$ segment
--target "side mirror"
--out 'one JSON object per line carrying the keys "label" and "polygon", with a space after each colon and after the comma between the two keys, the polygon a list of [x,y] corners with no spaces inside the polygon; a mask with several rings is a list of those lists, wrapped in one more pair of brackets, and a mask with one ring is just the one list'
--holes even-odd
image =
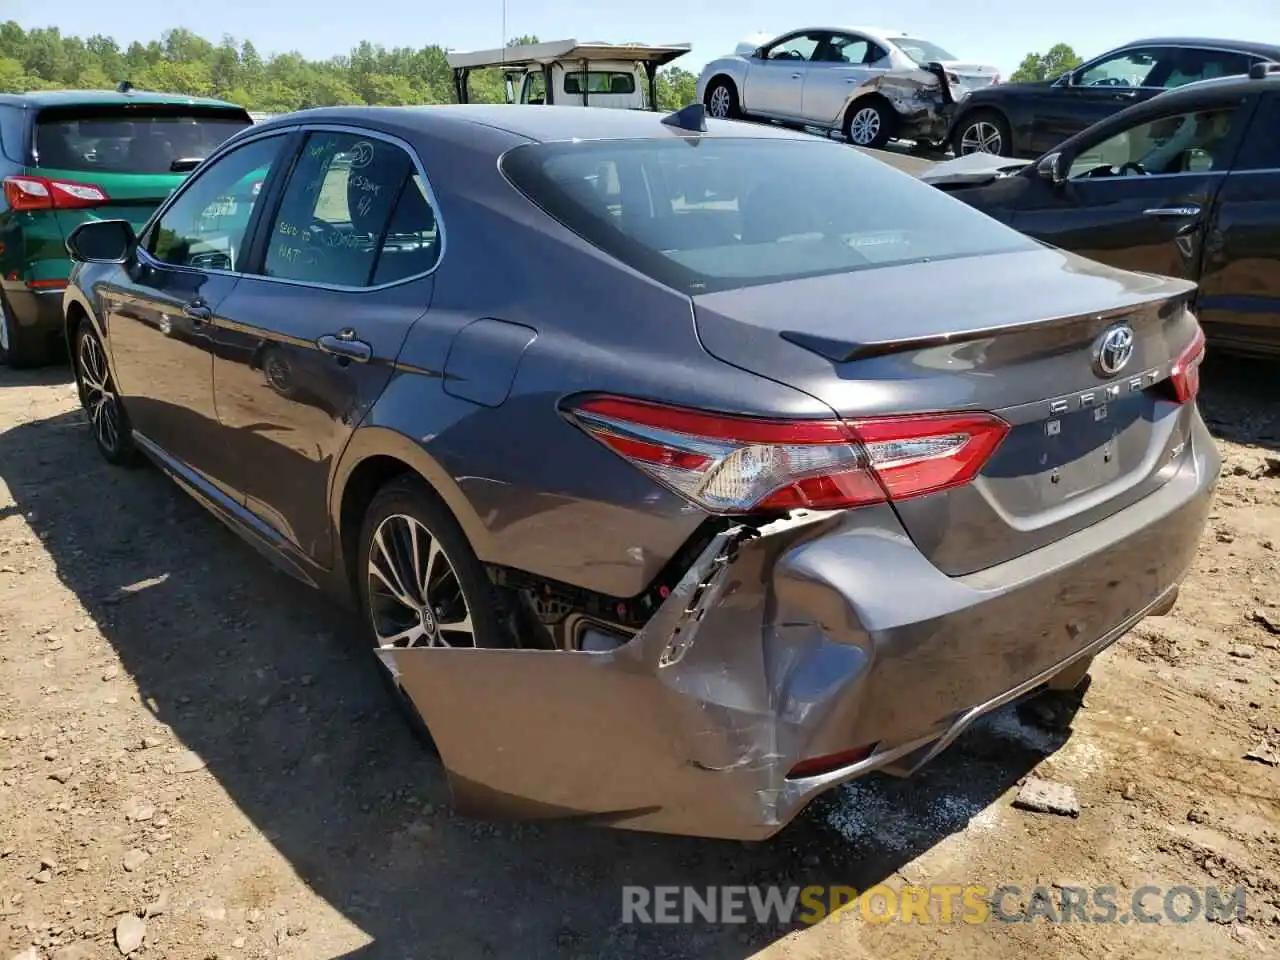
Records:
{"label": "side mirror", "polygon": [[1060,186],[1066,182],[1068,167],[1066,160],[1060,152],[1054,152],[1043,157],[1036,165],[1036,172],[1044,180],[1055,186]]}
{"label": "side mirror", "polygon": [[136,252],[137,238],[131,224],[125,220],[99,220],[84,222],[74,228],[68,236],[65,243],[67,251],[74,260],[89,263],[126,263],[132,260]]}

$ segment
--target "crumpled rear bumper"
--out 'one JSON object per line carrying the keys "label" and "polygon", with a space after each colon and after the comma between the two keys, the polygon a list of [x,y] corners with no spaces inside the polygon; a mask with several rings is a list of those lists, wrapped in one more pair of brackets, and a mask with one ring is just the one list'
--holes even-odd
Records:
{"label": "crumpled rear bumper", "polygon": [[[875,769],[908,775],[942,749],[971,721],[1109,645],[1144,616],[1168,608],[1196,551],[1220,468],[1217,449],[1199,417],[1179,471],[1160,490],[1100,524],[1011,562],[962,578],[946,578],[917,551],[888,506],[798,517],[755,531],[737,527],[715,539],[643,630],[625,646],[607,653],[419,648],[392,652],[402,683],[431,727],[461,813],[528,818],[581,818],[627,828],[740,839],[765,839],[790,821],[816,794]],[[799,760],[875,745],[869,757],[818,776],[787,779]]]}

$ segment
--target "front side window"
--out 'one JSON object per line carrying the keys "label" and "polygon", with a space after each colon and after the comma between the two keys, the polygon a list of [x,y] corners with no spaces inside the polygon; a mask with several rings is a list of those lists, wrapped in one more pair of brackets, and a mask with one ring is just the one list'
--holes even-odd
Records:
{"label": "front side window", "polygon": [[264,276],[329,285],[361,287],[402,279],[431,268],[438,253],[438,236],[434,213],[413,161],[403,148],[381,139],[342,132],[313,132],[307,137],[283,191],[279,210],[270,226],[264,266]]}
{"label": "front side window", "polygon": [[270,168],[279,156],[285,141],[285,136],[272,136],[252,141],[222,156],[186,184],[146,238],[146,249],[156,259],[167,264],[208,269],[243,270],[244,245],[251,217]]}
{"label": "front side window", "polygon": [[244,111],[221,108],[142,106],[132,104],[123,106],[87,106],[47,108],[38,114],[34,138],[35,163],[40,168],[89,174],[171,174],[176,161],[202,160],[233,134],[252,125]]}
{"label": "front side window", "polygon": [[1208,172],[1225,168],[1231,159],[1226,152],[1236,108],[1232,107],[1165,116],[1138,124],[1085,149],[1073,160],[1069,174],[1071,178],[1086,178]]}
{"label": "front side window", "polygon": [[1160,65],[1160,54],[1168,51],[1144,48],[1131,50],[1107,57],[1081,70],[1076,76],[1076,85],[1084,87],[1138,87],[1160,85],[1154,81],[1154,75]]}
{"label": "front side window", "polygon": [[672,139],[529,144],[507,152],[501,167],[513,184],[552,217],[617,259],[665,284],[692,294],[919,261],[1036,248],[1035,242],[961,202],[877,160],[838,145],[817,140],[713,138],[691,141]]}
{"label": "front side window", "polygon": [[819,36],[808,34],[803,34],[784,40],[767,51],[767,59],[773,61],[777,60],[788,61],[807,61],[811,59],[821,40]]}
{"label": "front side window", "polygon": [[521,102],[527,104],[540,105],[545,103],[545,79],[541,72],[525,74],[522,90]]}

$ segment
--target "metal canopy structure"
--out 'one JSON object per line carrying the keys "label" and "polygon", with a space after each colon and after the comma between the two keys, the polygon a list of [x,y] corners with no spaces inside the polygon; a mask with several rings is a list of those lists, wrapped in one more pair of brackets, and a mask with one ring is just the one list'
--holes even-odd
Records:
{"label": "metal canopy structure", "polygon": [[[447,52],[447,62],[453,71],[456,101],[461,104],[469,103],[468,78],[470,71],[478,69],[502,69],[508,76],[540,68],[546,79],[547,103],[554,103],[554,87],[550,69],[557,64],[582,71],[585,77],[591,63],[603,61],[641,63],[647,78],[649,108],[656,110],[656,72],[663,66],[690,52],[691,44],[653,45],[637,43],[614,44],[597,41],[587,42],[569,39],[467,52]],[[583,82],[583,105],[587,103],[587,85]]]}

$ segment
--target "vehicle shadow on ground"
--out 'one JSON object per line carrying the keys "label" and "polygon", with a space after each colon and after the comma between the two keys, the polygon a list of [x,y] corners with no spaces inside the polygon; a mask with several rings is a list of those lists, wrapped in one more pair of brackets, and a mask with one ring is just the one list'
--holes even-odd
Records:
{"label": "vehicle shadow on ground", "polygon": [[1280,373],[1280,361],[1245,358],[1213,353],[1211,348],[1202,369],[1199,405],[1205,420],[1213,434],[1223,440],[1280,451],[1280,395],[1275,387]]}
{"label": "vehicle shadow on ground", "polygon": [[[82,413],[17,426],[0,435],[0,469],[20,509],[56,564],[58,577],[83,603],[157,718],[202,758],[218,784],[312,890],[363,931],[372,942],[343,956],[354,958],[457,957],[685,956],[744,957],[793,929],[780,923],[647,925],[622,923],[623,885],[672,886],[835,884],[866,890],[967,824],[1063,741],[1043,743],[998,729],[971,731],[921,775],[908,781],[875,778],[824,799],[773,840],[755,845],[623,832],[565,824],[480,823],[451,815],[442,770],[417,747],[383,693],[370,658],[349,640],[355,629],[348,616],[277,572],[154,469],[112,470],[96,455]],[[330,956],[303,935],[294,948],[306,956]]]}

